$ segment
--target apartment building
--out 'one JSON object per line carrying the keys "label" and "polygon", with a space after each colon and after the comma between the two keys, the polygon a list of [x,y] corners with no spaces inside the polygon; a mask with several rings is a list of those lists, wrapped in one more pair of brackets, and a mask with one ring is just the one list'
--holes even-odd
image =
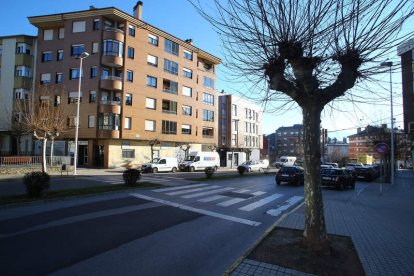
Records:
{"label": "apartment building", "polygon": [[36,56],[37,38],[33,36],[23,35],[0,37],[0,101],[1,105],[0,112],[0,155],[16,155],[20,154],[27,155],[32,153],[32,137],[24,132],[18,124],[22,119],[21,108],[18,107],[33,96],[33,77],[35,73],[35,64]]}
{"label": "apartment building", "polygon": [[[76,122],[76,114],[73,107],[77,105],[79,86],[81,86],[78,155],[78,164],[88,166],[118,167],[124,165],[142,164],[158,157],[175,157],[182,158],[184,153],[183,146],[192,150],[213,150],[217,144],[217,116],[216,67],[222,60],[193,45],[191,40],[182,40],[147,23],[142,20],[142,1],[135,5],[132,16],[114,7],[97,9],[93,7],[87,10],[73,12],[29,17],[29,22],[38,28],[38,54],[36,80],[36,98],[53,97],[55,104],[65,105],[71,113],[68,117],[68,132],[64,135],[69,153],[73,154]],[[86,51],[90,56],[80,56]]]}
{"label": "apartment building", "polygon": [[[262,121],[263,113],[262,109],[250,101],[234,95],[226,94],[223,92],[218,96],[219,110],[218,120],[219,124],[218,135],[219,139],[218,144],[218,150],[221,158],[222,166],[235,166],[242,162],[244,159],[251,160],[260,160],[260,151],[263,147],[263,130]],[[227,161],[232,158],[231,162]]]}
{"label": "apartment building", "polygon": [[404,132],[408,134],[409,142],[411,146],[410,161],[412,163],[414,159],[414,37],[406,42],[400,45],[397,49],[397,53],[401,58],[402,83],[403,105]]}
{"label": "apartment building", "polygon": [[276,160],[282,156],[295,156],[301,158],[303,157],[303,124],[294,124],[293,126],[279,127],[276,131]]}

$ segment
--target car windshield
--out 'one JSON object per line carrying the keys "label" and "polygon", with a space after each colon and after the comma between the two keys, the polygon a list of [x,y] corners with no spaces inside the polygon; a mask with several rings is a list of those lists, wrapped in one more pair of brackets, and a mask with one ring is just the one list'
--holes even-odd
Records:
{"label": "car windshield", "polygon": [[154,158],[153,161],[152,159],[150,163],[158,163],[160,159],[161,158]]}
{"label": "car windshield", "polygon": [[280,170],[281,173],[289,173],[296,172],[297,170],[297,168],[293,167],[282,167]]}
{"label": "car windshield", "polygon": [[341,170],[329,169],[323,169],[322,171],[321,169],[321,174],[330,175],[339,175],[343,174],[341,172]]}
{"label": "car windshield", "polygon": [[196,156],[189,155],[191,156],[187,156],[184,160],[185,161],[193,161],[195,157]]}
{"label": "car windshield", "polygon": [[252,161],[246,161],[241,164],[243,165],[251,165],[252,163]]}

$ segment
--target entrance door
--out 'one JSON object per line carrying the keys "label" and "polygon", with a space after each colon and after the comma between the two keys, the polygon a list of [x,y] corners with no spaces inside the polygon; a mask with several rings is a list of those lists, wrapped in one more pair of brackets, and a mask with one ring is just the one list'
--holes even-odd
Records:
{"label": "entrance door", "polygon": [[234,153],[234,165],[237,166],[239,165],[239,154],[238,153]]}
{"label": "entrance door", "polygon": [[104,165],[104,145],[98,145],[96,146],[95,146],[94,150],[95,162],[95,166],[99,167],[103,167]]}
{"label": "entrance door", "polygon": [[80,166],[88,164],[88,146],[86,145],[79,145],[78,152],[78,165],[80,165]]}

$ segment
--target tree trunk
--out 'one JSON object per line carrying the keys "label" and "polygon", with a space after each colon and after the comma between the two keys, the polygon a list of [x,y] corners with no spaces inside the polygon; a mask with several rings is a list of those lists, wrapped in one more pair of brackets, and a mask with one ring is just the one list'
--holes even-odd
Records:
{"label": "tree trunk", "polygon": [[323,208],[320,173],[321,152],[320,141],[320,117],[323,106],[319,106],[317,103],[313,104],[308,103],[306,107],[302,107],[303,115],[304,137],[303,143],[304,147],[304,158],[305,180],[304,188],[305,202],[305,217],[304,244],[308,250],[320,252],[325,254],[329,252],[329,242],[327,236]]}
{"label": "tree trunk", "polygon": [[47,172],[46,161],[46,151],[47,139],[45,138],[43,139],[42,140],[42,172]]}
{"label": "tree trunk", "polygon": [[54,143],[54,139],[51,139],[50,155],[50,166],[53,166],[53,153]]}

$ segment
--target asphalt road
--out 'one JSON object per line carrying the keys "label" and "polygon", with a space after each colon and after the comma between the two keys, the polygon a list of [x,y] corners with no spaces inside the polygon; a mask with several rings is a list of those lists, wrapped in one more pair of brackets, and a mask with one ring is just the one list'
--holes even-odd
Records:
{"label": "asphalt road", "polygon": [[[261,234],[285,212],[301,202],[303,195],[303,188],[289,185],[276,186],[273,174],[209,182],[192,185],[179,180],[179,175],[157,174],[167,185],[162,188],[102,195],[9,208],[0,208],[0,275],[42,275],[46,274],[59,275],[220,275],[261,236]],[[356,190],[336,191],[330,189],[323,192],[329,196],[344,200],[356,195],[358,191],[364,184],[358,185]],[[110,182],[117,180],[115,176],[100,177],[95,179],[105,179]]]}

